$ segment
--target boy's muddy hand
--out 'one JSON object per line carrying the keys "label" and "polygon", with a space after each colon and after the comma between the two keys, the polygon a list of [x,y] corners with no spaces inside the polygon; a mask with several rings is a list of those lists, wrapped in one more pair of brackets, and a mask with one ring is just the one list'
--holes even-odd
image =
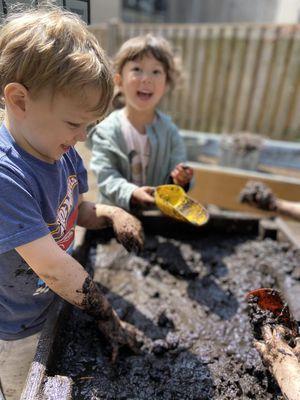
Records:
{"label": "boy's muddy hand", "polygon": [[177,164],[173,171],[170,174],[173,179],[173,182],[178,185],[182,186],[186,186],[191,180],[193,176],[193,170],[191,167],[187,166],[183,163],[179,163],[181,164]]}
{"label": "boy's muddy hand", "polygon": [[137,253],[142,250],[144,243],[144,238],[142,226],[140,221],[136,218],[120,208],[115,207],[115,210],[112,212],[111,217],[112,224],[117,240],[125,247],[128,252],[133,251]]}
{"label": "boy's muddy hand", "polygon": [[136,354],[140,353],[140,349],[143,343],[143,335],[137,328],[130,324],[124,321],[122,321],[114,314],[116,319],[105,321],[99,321],[98,324],[99,329],[110,343],[112,347],[112,354],[111,359],[114,364],[118,356],[119,350],[121,347],[126,346]]}
{"label": "boy's muddy hand", "polygon": [[155,204],[154,193],[155,188],[147,186],[143,186],[138,188],[134,190],[131,197],[131,201],[132,205],[146,205],[144,206]]}

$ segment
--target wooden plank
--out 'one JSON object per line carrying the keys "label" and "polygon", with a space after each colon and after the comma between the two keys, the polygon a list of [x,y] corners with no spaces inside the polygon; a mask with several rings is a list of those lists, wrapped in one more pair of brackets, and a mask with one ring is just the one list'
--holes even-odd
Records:
{"label": "wooden plank", "polygon": [[215,26],[210,29],[210,33],[207,44],[209,46],[208,57],[207,75],[206,79],[204,83],[205,95],[203,96],[204,106],[204,110],[202,115],[201,126],[201,130],[208,131],[209,133],[209,129],[211,114],[210,116],[211,109],[216,83],[216,74],[218,71],[219,66],[218,62],[219,52],[218,54],[219,40],[219,32],[220,28]]}
{"label": "wooden plank", "polygon": [[247,27],[246,29],[244,28],[238,30],[237,43],[236,73],[235,78],[235,89],[232,97],[233,101],[230,113],[228,128],[228,131],[231,132],[237,129],[238,124],[236,119],[239,115],[239,107],[241,95],[241,92],[245,75],[246,61],[250,39],[251,32],[251,28]]}
{"label": "wooden plank", "polygon": [[193,93],[195,93],[197,89],[195,87],[196,75],[198,75],[198,71],[195,70],[195,63],[196,59],[197,51],[195,47],[196,41],[196,29],[189,28],[186,32],[186,52],[184,72],[186,75],[188,90],[186,90],[186,93],[183,93],[182,100],[182,106],[181,108],[183,125],[182,123],[180,126],[188,126],[191,130],[191,119],[192,109],[196,106],[193,102]]}
{"label": "wooden plank", "polygon": [[256,30],[257,38],[253,39],[256,43],[256,48],[253,52],[252,56],[254,59],[252,70],[249,74],[249,92],[247,95],[247,103],[244,115],[242,126],[242,130],[246,131],[247,130],[251,131],[249,123],[250,117],[253,112],[253,105],[255,102],[255,93],[257,86],[258,72],[261,65],[261,61],[264,42],[265,29],[264,28]]}
{"label": "wooden plank", "polygon": [[[167,114],[171,114],[171,102],[172,96],[174,93],[175,88],[173,91],[170,91],[169,89],[168,93],[166,93],[161,103],[161,107],[164,109]],[[171,44],[173,50],[175,54],[177,54],[176,53],[173,42],[174,34],[173,28],[166,28],[163,35]]]}
{"label": "wooden plank", "polygon": [[[285,222],[292,234],[294,239],[293,240],[297,242],[297,245],[300,249],[300,222],[295,220],[287,220],[283,221]],[[299,303],[299,311],[300,309],[300,301]]]}
{"label": "wooden plank", "polygon": [[193,85],[193,89],[190,94],[192,103],[191,105],[191,109],[189,113],[190,117],[190,129],[195,129],[195,127],[199,125],[200,118],[198,112],[198,106],[200,98],[200,94],[202,90],[202,84],[203,84],[202,80],[205,50],[204,42],[202,32],[203,34],[204,30],[197,29],[194,31],[195,39],[194,52],[195,56],[194,57],[194,61],[192,73]]}
{"label": "wooden plank", "polygon": [[239,93],[239,100],[237,104],[237,111],[234,118],[233,132],[241,131],[246,129],[245,124],[245,117],[247,110],[252,82],[252,72],[255,67],[256,61],[256,54],[259,43],[260,35],[260,30],[255,27],[253,27],[249,33],[249,35],[247,43],[248,43],[244,57],[243,70],[240,84]]}
{"label": "wooden plank", "polygon": [[295,101],[294,102],[293,112],[286,132],[287,132],[288,136],[283,137],[284,139],[287,138],[287,139],[295,141],[295,140],[299,141],[300,123],[300,113],[298,112],[300,109],[300,71],[298,81],[296,85]]}
{"label": "wooden plank", "polygon": [[[183,50],[181,46],[180,37],[180,32],[178,29],[174,29],[174,33],[173,44],[175,52],[177,53],[181,60],[183,60]],[[179,88],[178,90],[177,88],[171,96],[170,107],[171,116],[172,115],[176,123],[177,123],[178,119],[176,118],[177,114],[177,103],[178,99],[180,96],[178,96],[179,92]],[[180,91],[181,96],[183,91]],[[184,91],[185,89],[185,83],[184,85]]]}
{"label": "wooden plank", "polygon": [[300,249],[300,242],[299,238],[300,238],[298,234],[296,234],[296,231],[295,226],[293,230],[292,226],[294,225],[291,225],[283,220],[282,218],[278,217],[275,219],[277,225],[280,230],[280,233],[282,237],[283,238],[291,243],[295,248]]}
{"label": "wooden plank", "polygon": [[291,59],[294,54],[295,34],[294,27],[289,27],[282,31],[285,47],[282,52],[280,61],[278,59],[278,68],[281,63],[281,72],[278,80],[278,84],[277,91],[278,94],[275,98],[275,102],[270,119],[270,126],[269,131],[273,133],[273,137],[280,137],[282,133],[280,129],[280,124],[278,120],[281,116],[280,112],[284,107],[284,103],[287,98],[286,94],[285,89],[289,87],[289,83],[291,76],[289,73],[289,68]]}
{"label": "wooden plank", "polygon": [[217,30],[215,39],[213,43],[215,54],[215,58],[214,62],[212,66],[213,70],[212,81],[212,87],[210,99],[206,112],[206,120],[207,118],[206,130],[210,132],[215,131],[216,127],[215,125],[217,108],[219,87],[221,86],[222,74],[222,65],[224,49],[224,30],[222,26],[218,32]]}
{"label": "wooden plank", "polygon": [[[262,132],[271,137],[275,139],[281,136],[279,130],[273,123],[272,119],[277,117],[279,103],[283,101],[287,101],[287,98],[283,99],[282,96],[283,92],[282,87],[280,87],[282,76],[282,71],[284,72],[285,67],[285,63],[288,62],[287,56],[287,52],[289,49],[289,42],[287,32],[283,27],[277,32],[276,45],[276,49],[274,59],[274,64],[272,78],[272,83],[269,90],[268,99],[268,106],[265,111],[265,118],[262,130]],[[291,82],[287,82],[288,85]]]}
{"label": "wooden plank", "polygon": [[291,60],[290,67],[288,71],[289,76],[295,77],[290,81],[288,87],[290,89],[286,99],[286,116],[282,128],[283,135],[281,136],[285,139],[294,139],[295,137],[299,138],[300,116],[299,110],[300,96],[300,33],[300,29],[297,29],[295,34],[296,36],[295,42],[293,48],[293,56]]}
{"label": "wooden plank", "polygon": [[269,66],[270,60],[272,56],[273,48],[273,44],[274,28],[271,30],[265,30],[263,40],[256,80],[256,86],[253,92],[253,95],[251,107],[251,113],[249,113],[249,117],[247,129],[252,132],[256,133],[260,131],[258,125],[260,121],[264,114],[262,109],[265,105],[267,93],[266,92],[266,85],[268,80]]}
{"label": "wooden plank", "polygon": [[191,90],[192,82],[193,78],[191,74],[192,66],[194,61],[193,46],[193,33],[191,28],[185,28],[180,32],[181,42],[181,46],[183,50],[182,56],[183,66],[184,64],[183,72],[185,76],[185,80],[184,84],[185,88],[180,97],[177,97],[178,101],[180,98],[180,108],[177,101],[177,110],[179,111],[176,118],[179,118],[178,123],[179,126],[189,126],[190,99],[191,95]]}
{"label": "wooden plank", "polygon": [[224,46],[228,46],[227,47],[224,52],[227,56],[224,62],[224,69],[225,67],[223,86],[219,89],[221,90],[219,102],[219,113],[217,116],[216,128],[216,132],[226,132],[225,115],[225,111],[227,104],[229,104],[230,95],[229,91],[230,85],[231,80],[233,76],[232,72],[233,70],[233,57],[235,53],[236,43],[236,39],[237,29],[234,27],[228,27],[225,34],[227,44]]}
{"label": "wooden plank", "polygon": [[198,103],[195,107],[197,108],[198,112],[198,120],[199,126],[204,126],[205,122],[205,106],[206,92],[208,88],[207,83],[207,79],[209,66],[210,52],[211,51],[209,43],[210,43],[210,39],[212,32],[210,28],[202,29],[201,32],[201,37],[203,45],[203,55],[201,56],[202,60],[201,73],[201,77],[199,91],[200,91],[198,99]]}
{"label": "wooden plank", "polygon": [[239,196],[240,192],[249,180],[255,180],[263,182],[269,186],[278,197],[293,201],[299,201],[300,197],[300,179],[293,178],[255,172],[246,171],[230,168],[216,166],[212,166],[196,163],[189,163],[194,168],[195,184],[190,192],[190,196],[204,204],[212,204],[225,209],[239,211],[243,211],[258,214],[273,215],[270,213],[256,210],[252,207],[239,203]]}

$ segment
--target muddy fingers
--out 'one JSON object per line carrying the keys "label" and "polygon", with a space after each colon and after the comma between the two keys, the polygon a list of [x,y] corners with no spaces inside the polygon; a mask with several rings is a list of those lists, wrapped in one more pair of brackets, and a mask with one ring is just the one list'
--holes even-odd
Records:
{"label": "muddy fingers", "polygon": [[260,355],[262,359],[266,366],[270,365],[272,360],[272,358],[268,353],[268,349],[267,345],[263,342],[255,340],[254,339],[253,345],[254,343],[254,346]]}
{"label": "muddy fingers", "polygon": [[99,321],[98,325],[100,330],[104,335],[112,347],[111,359],[114,364],[117,359],[119,352],[120,348],[126,347],[136,354],[140,354],[140,349],[144,342],[143,334],[134,326],[124,321],[119,320],[119,319],[115,314],[115,319],[103,322],[104,321]]}
{"label": "muddy fingers", "polygon": [[133,252],[138,254],[143,248],[143,241],[144,241],[142,232],[130,231],[130,228],[129,230],[120,232],[118,234],[116,231],[116,238],[118,242],[122,244],[128,252]]}
{"label": "muddy fingers", "polygon": [[117,240],[125,247],[127,251],[131,251],[138,252],[142,250],[144,243],[144,236],[142,227],[141,223],[138,219],[121,209],[117,208],[112,214],[112,221],[113,227]]}

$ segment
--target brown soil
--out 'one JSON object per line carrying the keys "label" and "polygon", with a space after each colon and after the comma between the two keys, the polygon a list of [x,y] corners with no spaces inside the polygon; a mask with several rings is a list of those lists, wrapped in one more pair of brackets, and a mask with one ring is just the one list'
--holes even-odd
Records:
{"label": "brown soil", "polygon": [[277,270],[291,277],[299,262],[299,254],[285,245],[269,240],[259,241],[252,237],[240,235],[224,236],[210,234],[201,239],[177,240],[164,237],[147,235],[145,250],[139,256],[129,255],[113,239],[109,245],[101,245],[90,250],[89,259],[91,264],[95,266],[95,280],[100,282],[121,318],[135,325],[153,341],[151,346],[145,345],[142,354],[136,356],[123,350],[115,366],[109,362],[110,348],[101,335],[94,320],[77,309],[72,309],[71,316],[61,328],[55,362],[50,373],[64,375],[72,378],[74,382],[74,398],[94,400],[104,399],[157,400],[241,399],[278,400],[284,399],[277,386],[268,374],[252,344],[253,337],[247,314],[246,292],[259,287],[277,287]]}

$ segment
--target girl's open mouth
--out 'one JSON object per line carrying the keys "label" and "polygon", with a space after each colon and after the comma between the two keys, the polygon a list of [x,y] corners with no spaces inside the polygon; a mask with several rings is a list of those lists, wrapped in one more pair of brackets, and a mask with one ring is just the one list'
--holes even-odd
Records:
{"label": "girl's open mouth", "polygon": [[149,92],[138,91],[137,94],[138,98],[142,100],[148,100],[152,97],[153,93]]}

